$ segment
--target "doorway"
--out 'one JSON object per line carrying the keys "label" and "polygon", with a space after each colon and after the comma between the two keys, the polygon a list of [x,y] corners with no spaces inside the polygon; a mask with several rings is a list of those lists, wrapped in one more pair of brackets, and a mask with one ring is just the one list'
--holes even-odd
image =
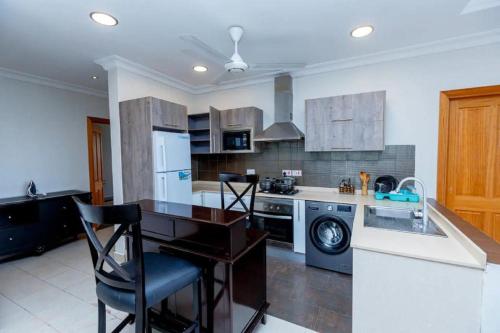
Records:
{"label": "doorway", "polygon": [[89,172],[90,190],[92,194],[92,203],[96,205],[112,204],[113,198],[112,170],[111,159],[111,150],[110,127],[109,119],[91,117],[87,117],[87,132],[88,150]]}
{"label": "doorway", "polygon": [[438,173],[438,180],[437,197],[439,202],[500,243],[500,86],[483,87],[441,92],[440,110]]}

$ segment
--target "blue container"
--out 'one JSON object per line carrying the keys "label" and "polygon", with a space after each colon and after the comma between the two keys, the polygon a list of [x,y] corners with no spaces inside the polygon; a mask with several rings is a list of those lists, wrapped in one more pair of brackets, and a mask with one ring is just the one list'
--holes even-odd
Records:
{"label": "blue container", "polygon": [[419,195],[408,190],[402,190],[398,193],[389,193],[375,192],[375,199],[380,200],[382,200],[387,199],[392,201],[409,202],[419,202],[420,198]]}

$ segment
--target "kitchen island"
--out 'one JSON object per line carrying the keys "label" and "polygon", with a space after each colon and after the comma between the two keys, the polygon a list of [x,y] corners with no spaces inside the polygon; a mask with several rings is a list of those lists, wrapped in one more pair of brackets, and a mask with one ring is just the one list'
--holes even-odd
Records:
{"label": "kitchen island", "polygon": [[[453,213],[430,199],[429,217],[444,233],[446,237],[417,234],[365,226],[365,207],[377,206],[398,209],[419,209],[419,204],[375,199],[372,192],[369,196],[340,194],[336,188],[299,187],[299,192],[292,197],[298,207],[303,207],[305,201],[318,201],[356,205],[351,244],[353,251],[353,332],[498,332],[500,323],[493,310],[499,307],[499,298],[490,295],[500,295],[500,279],[496,279],[500,274],[500,245],[491,240],[488,246],[494,250],[488,251],[477,242],[488,237],[479,231],[477,237],[472,238],[470,234],[464,232],[468,224]],[[216,193],[216,182],[195,182],[193,188],[194,193]],[[294,223],[294,242],[300,242],[309,235],[304,224]],[[257,196],[284,197],[274,194],[258,193]]]}
{"label": "kitchen island", "polygon": [[[202,322],[207,332],[235,333],[240,332],[252,332],[260,320],[264,321],[264,315],[268,305],[266,298],[266,249],[265,244],[266,232],[245,228],[247,213],[174,203],[150,200],[142,200],[138,202],[142,209],[143,217],[141,224],[145,251],[161,251],[191,260],[203,268],[203,279],[204,293]],[[191,315],[191,293],[182,293],[169,300],[168,308],[187,318]]]}

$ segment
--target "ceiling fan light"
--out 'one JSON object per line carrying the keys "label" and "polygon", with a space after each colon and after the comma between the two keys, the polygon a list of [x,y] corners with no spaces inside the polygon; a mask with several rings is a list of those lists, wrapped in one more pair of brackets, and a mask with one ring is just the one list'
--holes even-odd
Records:
{"label": "ceiling fan light", "polygon": [[355,38],[360,38],[365,37],[372,33],[374,30],[373,26],[368,25],[366,26],[361,26],[356,28],[351,31],[351,36]]}

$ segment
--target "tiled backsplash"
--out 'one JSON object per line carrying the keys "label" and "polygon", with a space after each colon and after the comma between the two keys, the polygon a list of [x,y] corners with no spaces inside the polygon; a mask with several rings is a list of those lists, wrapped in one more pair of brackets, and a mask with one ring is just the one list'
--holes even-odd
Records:
{"label": "tiled backsplash", "polygon": [[302,177],[296,177],[298,185],[311,186],[337,187],[341,180],[351,178],[357,189],[360,189],[359,171],[365,171],[371,175],[369,188],[373,190],[373,183],[376,177],[383,175],[393,175],[399,180],[405,177],[414,176],[415,170],[415,145],[387,145],[384,151],[356,152],[304,152],[304,141],[299,142],[279,142],[263,144],[262,153],[246,154],[218,154],[193,156],[193,180],[218,180],[218,174],[224,171],[245,174],[247,169],[255,169],[257,174],[263,177],[279,177],[282,170],[302,170]]}

